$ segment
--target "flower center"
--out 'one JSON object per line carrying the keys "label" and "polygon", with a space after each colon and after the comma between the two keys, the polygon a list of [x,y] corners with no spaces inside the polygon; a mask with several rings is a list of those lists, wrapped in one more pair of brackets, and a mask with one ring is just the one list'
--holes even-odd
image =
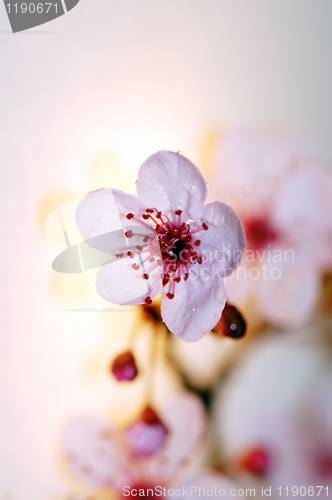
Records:
{"label": "flower center", "polygon": [[260,250],[277,239],[278,236],[276,231],[271,225],[268,219],[263,217],[256,217],[248,220],[244,223],[247,241],[248,247],[254,250]]}
{"label": "flower center", "polygon": [[[126,216],[128,220],[132,220],[149,229],[149,234],[143,234],[135,233],[131,230],[126,231],[125,236],[130,239],[134,236],[141,236],[143,245],[138,245],[126,248],[126,255],[132,258],[138,250],[141,254],[148,253],[148,255],[142,262],[141,266],[136,263],[132,265],[133,269],[138,270],[148,262],[152,264],[148,270],[143,267],[142,279],[148,280],[151,274],[158,266],[162,267],[162,281],[163,287],[169,286],[165,297],[170,299],[174,299],[175,285],[182,280],[186,281],[189,276],[189,269],[191,265],[201,264],[206,257],[198,251],[201,241],[192,236],[199,232],[208,230],[208,225],[204,222],[200,228],[196,223],[190,223],[182,221],[182,210],[175,211],[171,220],[167,215],[163,214],[155,208],[148,208],[140,217],[136,217],[133,213],[128,213]],[[160,277],[151,287],[150,293],[145,300],[146,304],[152,304],[151,291],[158,286]],[[121,258],[125,256],[124,252],[116,255],[116,257]]]}

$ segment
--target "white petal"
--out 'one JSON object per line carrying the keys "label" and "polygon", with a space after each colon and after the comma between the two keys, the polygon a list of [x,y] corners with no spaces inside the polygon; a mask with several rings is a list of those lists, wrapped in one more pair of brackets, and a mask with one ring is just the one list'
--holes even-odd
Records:
{"label": "white petal", "polygon": [[148,461],[145,462],[146,478],[152,480],[158,480],[161,484],[165,484],[181,471],[182,468],[185,468],[192,459],[194,454],[198,451],[203,439],[206,428],[206,419],[205,412],[202,401],[196,396],[190,393],[183,392],[178,396],[174,398],[162,409],[159,412],[161,418],[169,432],[167,436],[165,444],[158,454]]}
{"label": "white petal", "polygon": [[[141,263],[146,254],[135,254],[133,259],[127,257],[119,258],[115,258],[102,265],[97,276],[96,287],[99,294],[104,298],[110,302],[123,305],[138,304],[143,304],[147,296],[152,298],[159,294],[161,290],[161,274],[162,267],[158,266],[149,276],[148,280],[142,278],[142,274],[147,272],[152,264],[148,262],[142,266]],[[140,267],[135,270],[132,265]]]}
{"label": "white petal", "polygon": [[121,191],[103,188],[98,190],[90,192],[84,197],[77,208],[76,219],[78,227],[85,241],[91,246],[109,254],[114,254],[119,248],[124,247],[126,243],[125,239],[124,232],[137,224],[133,221],[129,221],[125,216],[130,213],[138,214],[145,210],[145,204],[136,196],[127,194]]}
{"label": "white petal", "polygon": [[150,207],[154,207],[163,212],[183,210],[183,220],[191,218],[196,219],[201,218],[207,191],[205,180],[197,167],[186,158],[180,154],[167,151],[159,151],[148,158],[140,167],[137,185],[137,191],[139,195]]}
{"label": "white petal", "polygon": [[[225,289],[222,280],[217,279],[213,279],[209,276],[205,279],[198,275],[197,277],[191,269],[189,278],[186,282],[182,280],[175,287],[175,295],[173,299],[163,298],[161,302],[161,311],[163,319],[170,331],[180,338],[188,342],[193,342],[197,341],[212,330],[220,318],[226,301]],[[196,265],[195,268],[198,274],[204,271],[203,266]]]}
{"label": "white petal", "polygon": [[245,238],[243,229],[239,219],[232,209],[223,203],[217,201],[205,206],[203,218],[209,229],[206,231],[198,233],[198,237],[201,241],[200,249],[207,258],[204,262],[204,266],[211,265],[211,272],[217,273],[221,277],[229,276],[238,266],[241,260],[243,250],[245,246]]}
{"label": "white petal", "polygon": [[84,416],[73,421],[66,429],[64,447],[68,465],[74,473],[88,484],[98,487],[106,486],[111,488],[120,489],[131,480],[132,475],[125,451],[119,444],[116,439],[112,428],[103,422],[93,417]]}

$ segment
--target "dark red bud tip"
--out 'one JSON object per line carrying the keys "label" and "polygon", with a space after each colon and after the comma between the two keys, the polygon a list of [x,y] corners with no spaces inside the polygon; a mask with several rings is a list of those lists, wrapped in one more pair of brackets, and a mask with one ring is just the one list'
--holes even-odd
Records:
{"label": "dark red bud tip", "polygon": [[215,328],[216,333],[221,336],[229,337],[235,339],[240,339],[245,335],[246,331],[246,322],[241,314],[235,306],[226,303],[226,304],[221,317],[218,323]]}
{"label": "dark red bud tip", "polygon": [[131,352],[128,351],[118,356],[113,362],[111,368],[112,373],[118,381],[131,381],[137,377],[138,371],[136,365],[135,360]]}
{"label": "dark red bud tip", "polygon": [[259,476],[263,476],[267,473],[270,466],[271,461],[269,452],[263,448],[257,448],[251,450],[246,454],[245,454],[240,462],[241,467],[250,473]]}
{"label": "dark red bud tip", "polygon": [[149,425],[154,425],[162,423],[157,413],[149,406],[147,406],[143,411],[140,418],[145,423]]}

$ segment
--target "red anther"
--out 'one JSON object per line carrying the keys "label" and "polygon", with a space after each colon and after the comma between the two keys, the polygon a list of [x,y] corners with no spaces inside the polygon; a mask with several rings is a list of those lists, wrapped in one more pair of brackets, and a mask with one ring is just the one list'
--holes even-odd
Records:
{"label": "red anther", "polygon": [[174,278],[174,281],[178,283],[181,281],[181,277],[178,277]]}
{"label": "red anther", "polygon": [[147,305],[151,305],[152,304],[152,300],[150,296],[149,296],[145,298],[145,302]]}
{"label": "red anther", "polygon": [[206,223],[204,223],[203,222],[202,227],[204,230],[208,230],[208,227]]}
{"label": "red anther", "polygon": [[185,273],[184,278],[183,276],[184,281],[187,281],[189,277],[189,273]]}
{"label": "red anther", "polygon": [[133,236],[133,231],[131,230],[127,230],[129,231],[125,232],[126,237],[128,238],[132,238]]}
{"label": "red anther", "polygon": [[262,448],[256,448],[251,450],[240,460],[240,464],[242,468],[255,475],[260,476],[264,476],[267,472],[269,468],[270,464],[270,454],[266,449]]}
{"label": "red anther", "polygon": [[167,285],[170,280],[170,276],[169,273],[165,273],[167,274],[164,274],[162,282],[162,285],[163,287]]}
{"label": "red anther", "polygon": [[161,219],[162,215],[162,212],[158,212],[156,215],[157,218],[160,219]]}
{"label": "red anther", "polygon": [[166,295],[170,300],[174,298],[174,293],[167,293]]}
{"label": "red anther", "polygon": [[134,214],[130,213],[129,212],[126,216],[128,220],[129,218],[129,220],[133,218],[134,218]]}
{"label": "red anther", "polygon": [[149,241],[149,236],[145,236],[143,239],[143,243],[144,241],[145,243]]}
{"label": "red anther", "polygon": [[116,258],[121,258],[121,254],[115,254]]}
{"label": "red anther", "polygon": [[134,263],[133,265],[132,263],[132,268],[135,270],[139,270],[140,268],[140,266],[138,264]]}
{"label": "red anther", "polygon": [[203,259],[201,258],[203,257],[199,256],[197,258],[197,262],[198,264],[202,264]]}
{"label": "red anther", "polygon": [[145,272],[142,276],[143,279],[148,280],[149,279],[149,275],[146,273]]}
{"label": "red anther", "polygon": [[137,250],[142,251],[143,249],[143,247],[139,245],[137,245],[136,248]]}
{"label": "red anther", "polygon": [[200,247],[201,241],[202,240],[196,240],[194,243],[194,245],[198,247],[199,245]]}
{"label": "red anther", "polygon": [[142,218],[146,220],[150,218],[150,215],[148,214],[144,214],[143,213]]}
{"label": "red anther", "polygon": [[162,260],[158,259],[157,262],[158,266],[162,266],[163,265]]}
{"label": "red anther", "polygon": [[155,259],[156,258],[152,257],[149,259],[149,263],[150,261],[151,263],[155,261]]}
{"label": "red anther", "polygon": [[243,317],[236,307],[226,303],[226,304],[221,317],[215,328],[215,332],[220,336],[224,336],[229,337],[235,339],[240,339],[245,335],[246,331],[246,323]]}
{"label": "red anther", "polygon": [[137,375],[138,371],[136,365],[135,360],[131,352],[128,351],[116,357],[111,366],[110,369],[113,374],[118,381],[130,381],[134,379]]}
{"label": "red anther", "polygon": [[146,210],[147,213],[151,213],[151,215],[154,211],[155,210],[149,208],[147,209]]}
{"label": "red anther", "polygon": [[175,211],[175,214],[179,216],[182,214],[182,210],[179,210]]}
{"label": "red anther", "polygon": [[133,254],[131,251],[127,251],[127,256],[131,257]]}

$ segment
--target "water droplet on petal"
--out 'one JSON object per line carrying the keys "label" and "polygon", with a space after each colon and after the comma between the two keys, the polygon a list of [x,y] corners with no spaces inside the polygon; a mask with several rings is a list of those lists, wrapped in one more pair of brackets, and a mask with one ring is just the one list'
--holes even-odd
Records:
{"label": "water droplet on petal", "polygon": [[163,187],[161,185],[159,188],[160,191],[163,191]]}
{"label": "water droplet on petal", "polygon": [[191,310],[192,310],[193,313],[195,310],[194,306]]}
{"label": "water droplet on petal", "polygon": [[192,190],[195,190],[196,188],[196,186],[194,185],[192,185]]}

